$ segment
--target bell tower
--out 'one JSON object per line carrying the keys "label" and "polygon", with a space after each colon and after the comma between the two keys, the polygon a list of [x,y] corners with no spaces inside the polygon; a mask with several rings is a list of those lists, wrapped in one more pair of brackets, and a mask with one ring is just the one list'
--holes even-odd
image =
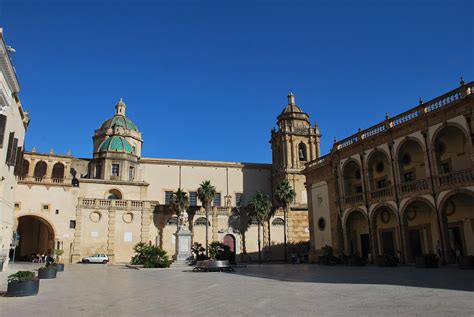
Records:
{"label": "bell tower", "polygon": [[296,103],[294,94],[290,92],[287,97],[289,102],[277,118],[277,128],[271,130],[272,164],[272,185],[273,191],[285,178],[289,181],[296,193],[295,201],[292,208],[307,209],[307,197],[305,183],[305,177],[301,173],[307,162],[317,159],[320,155],[320,140],[321,136],[317,124],[312,127],[308,116]]}

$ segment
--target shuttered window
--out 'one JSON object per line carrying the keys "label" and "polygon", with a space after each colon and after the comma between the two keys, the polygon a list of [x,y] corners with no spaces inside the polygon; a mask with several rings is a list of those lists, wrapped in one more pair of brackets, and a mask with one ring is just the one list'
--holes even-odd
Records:
{"label": "shuttered window", "polygon": [[4,115],[0,115],[0,148],[3,148],[4,138],[5,134],[6,122],[7,117]]}
{"label": "shuttered window", "polygon": [[11,157],[12,157],[13,148],[14,136],[14,132],[12,132],[9,134],[9,138],[7,150],[6,159],[5,163],[10,166]]}

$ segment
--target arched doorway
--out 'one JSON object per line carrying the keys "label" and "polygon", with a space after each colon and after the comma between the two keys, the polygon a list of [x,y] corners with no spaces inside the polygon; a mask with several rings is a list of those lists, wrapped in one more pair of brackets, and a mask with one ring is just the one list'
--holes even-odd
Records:
{"label": "arched doorway", "polygon": [[229,247],[231,255],[230,261],[232,262],[230,263],[235,263],[236,256],[235,239],[235,238],[233,235],[229,234],[226,235],[225,235],[223,240],[223,244]]}
{"label": "arched doorway", "polygon": [[372,226],[374,241],[374,256],[396,256],[398,257],[401,252],[402,247],[400,241],[399,224],[397,215],[393,209],[387,206],[380,206],[373,212],[371,222],[372,220]]}
{"label": "arched doorway", "polygon": [[52,226],[43,218],[35,216],[23,216],[18,219],[18,225],[17,232],[20,237],[19,244],[16,251],[16,260],[22,260],[29,261],[32,254],[49,254],[53,252],[54,248],[55,235]]}
{"label": "arched doorway", "polygon": [[360,256],[368,261],[370,250],[370,240],[369,229],[366,214],[359,210],[354,210],[350,212],[347,218],[345,229],[346,227],[347,249],[348,255],[353,255]]}
{"label": "arched doorway", "polygon": [[446,250],[448,262],[453,263],[457,262],[459,256],[474,255],[474,245],[472,241],[474,241],[474,226],[471,225],[474,223],[474,193],[467,191],[460,191],[451,195],[446,199],[441,207],[441,217],[446,238]]}

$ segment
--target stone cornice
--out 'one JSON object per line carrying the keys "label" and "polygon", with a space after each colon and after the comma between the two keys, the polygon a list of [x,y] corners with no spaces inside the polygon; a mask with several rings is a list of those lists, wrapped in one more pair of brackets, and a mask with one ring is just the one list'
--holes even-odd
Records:
{"label": "stone cornice", "polygon": [[138,186],[145,186],[143,187],[149,186],[149,183],[142,181],[144,182],[135,182],[116,180],[109,180],[97,179],[81,178],[79,179],[81,183],[101,184],[114,185],[119,185]]}
{"label": "stone cornice", "polygon": [[20,87],[17,78],[15,70],[8,55],[8,53],[4,39],[3,34],[3,29],[0,28],[0,62],[2,66],[5,70],[6,78],[11,89],[13,93],[17,93],[20,91]]}
{"label": "stone cornice", "polygon": [[140,164],[168,165],[185,166],[192,166],[215,167],[243,168],[264,169],[271,169],[272,164],[258,163],[254,163],[232,162],[210,161],[188,160],[171,159],[151,158],[140,158]]}

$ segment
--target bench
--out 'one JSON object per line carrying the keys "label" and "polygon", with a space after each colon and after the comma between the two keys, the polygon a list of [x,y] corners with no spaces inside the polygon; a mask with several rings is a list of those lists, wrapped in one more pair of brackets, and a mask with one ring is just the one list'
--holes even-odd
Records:
{"label": "bench", "polygon": [[205,260],[201,261],[198,261],[193,269],[194,272],[234,272],[234,270],[230,264],[231,263],[227,260]]}

